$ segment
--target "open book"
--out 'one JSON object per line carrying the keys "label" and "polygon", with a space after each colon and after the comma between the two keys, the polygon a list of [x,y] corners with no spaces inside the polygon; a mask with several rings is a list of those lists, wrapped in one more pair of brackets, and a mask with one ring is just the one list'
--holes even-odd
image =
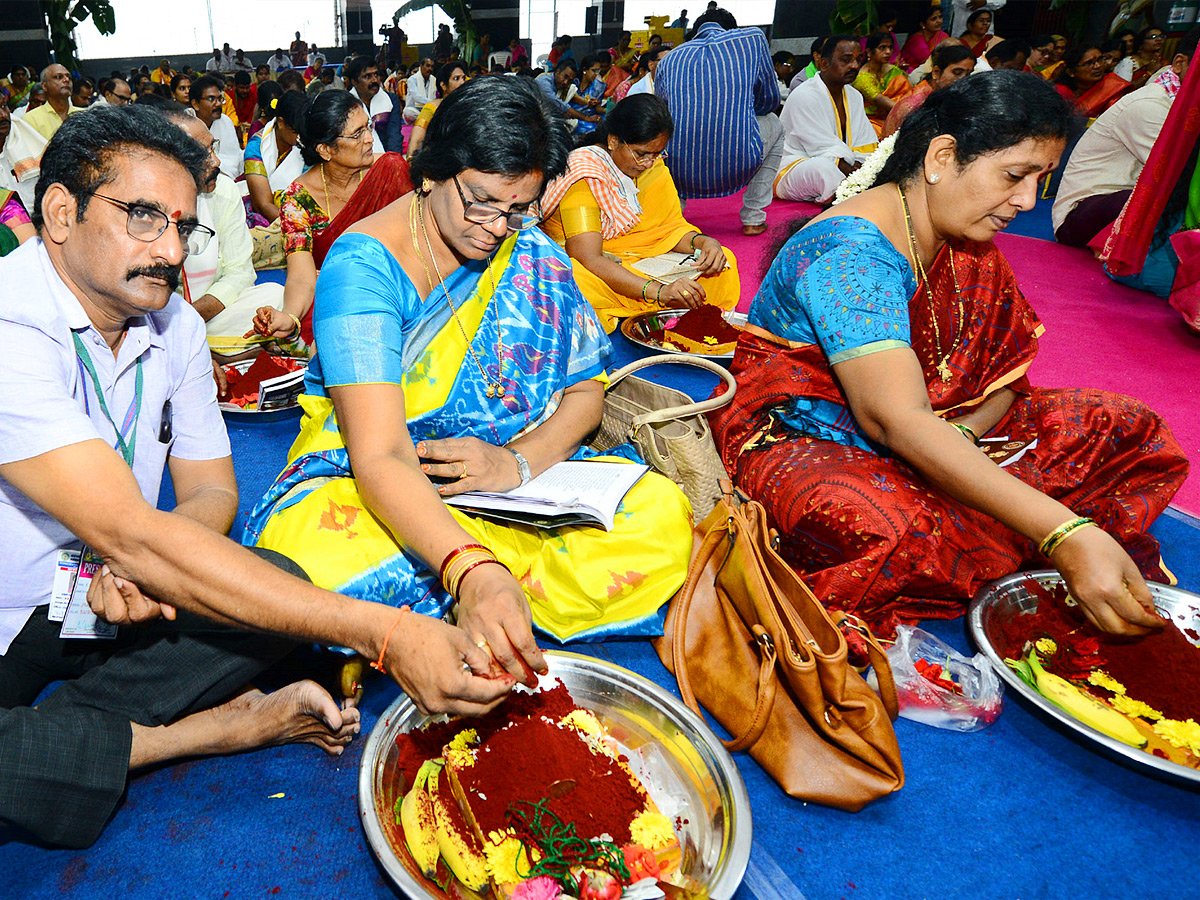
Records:
{"label": "open book", "polygon": [[548,529],[570,525],[593,525],[612,531],[616,509],[630,489],[649,469],[646,465],[604,461],[565,461],[556,464],[524,485],[507,492],[469,492],[444,498],[446,503],[479,515]]}
{"label": "open book", "polygon": [[631,268],[654,280],[668,285],[681,277],[695,277],[698,273],[697,264],[698,254],[671,251],[669,252],[630,263]]}

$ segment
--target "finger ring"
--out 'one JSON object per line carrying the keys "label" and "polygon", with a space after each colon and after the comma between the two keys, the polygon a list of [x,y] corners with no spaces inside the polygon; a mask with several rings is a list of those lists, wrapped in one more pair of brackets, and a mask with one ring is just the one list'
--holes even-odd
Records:
{"label": "finger ring", "polygon": [[482,650],[490,647],[489,643],[486,638],[481,638],[476,641],[476,646]]}
{"label": "finger ring", "polygon": [[691,296],[690,292],[686,291],[682,291],[682,295],[687,298],[690,298]]}
{"label": "finger ring", "polygon": [[467,477],[467,468],[465,463],[460,463],[461,469],[462,469],[461,473],[458,477],[459,481],[464,478]]}

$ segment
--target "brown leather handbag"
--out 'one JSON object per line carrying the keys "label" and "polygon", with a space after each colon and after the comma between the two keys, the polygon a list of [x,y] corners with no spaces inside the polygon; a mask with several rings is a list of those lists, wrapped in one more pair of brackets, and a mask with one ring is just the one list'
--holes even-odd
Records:
{"label": "brown leather handbag", "polygon": [[793,797],[851,811],[902,787],[905,778],[892,722],[898,711],[894,682],[884,651],[865,627],[861,627],[881,689],[882,699],[848,663],[845,636],[811,591],[774,549],[775,538],[761,503],[723,498],[698,529],[692,563],[684,585],[670,603],[663,637],[654,642],[659,656],[676,677],[684,700],[697,714],[701,703],[735,738],[724,743],[731,752],[745,749]]}

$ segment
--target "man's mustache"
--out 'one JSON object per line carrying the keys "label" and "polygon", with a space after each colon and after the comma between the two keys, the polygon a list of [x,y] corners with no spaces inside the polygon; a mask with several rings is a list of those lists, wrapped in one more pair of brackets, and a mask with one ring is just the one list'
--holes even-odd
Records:
{"label": "man's mustache", "polygon": [[127,282],[139,277],[145,277],[165,280],[173,293],[179,288],[182,265],[176,266],[159,265],[128,270],[126,277]]}

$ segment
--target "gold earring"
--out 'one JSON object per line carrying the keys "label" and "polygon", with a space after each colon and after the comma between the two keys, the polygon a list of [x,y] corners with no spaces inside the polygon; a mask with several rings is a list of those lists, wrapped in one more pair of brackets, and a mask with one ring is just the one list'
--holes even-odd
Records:
{"label": "gold earring", "polygon": [[422,182],[422,187],[421,189],[423,194],[427,194],[431,193],[432,186],[432,182],[428,179],[424,179]]}

